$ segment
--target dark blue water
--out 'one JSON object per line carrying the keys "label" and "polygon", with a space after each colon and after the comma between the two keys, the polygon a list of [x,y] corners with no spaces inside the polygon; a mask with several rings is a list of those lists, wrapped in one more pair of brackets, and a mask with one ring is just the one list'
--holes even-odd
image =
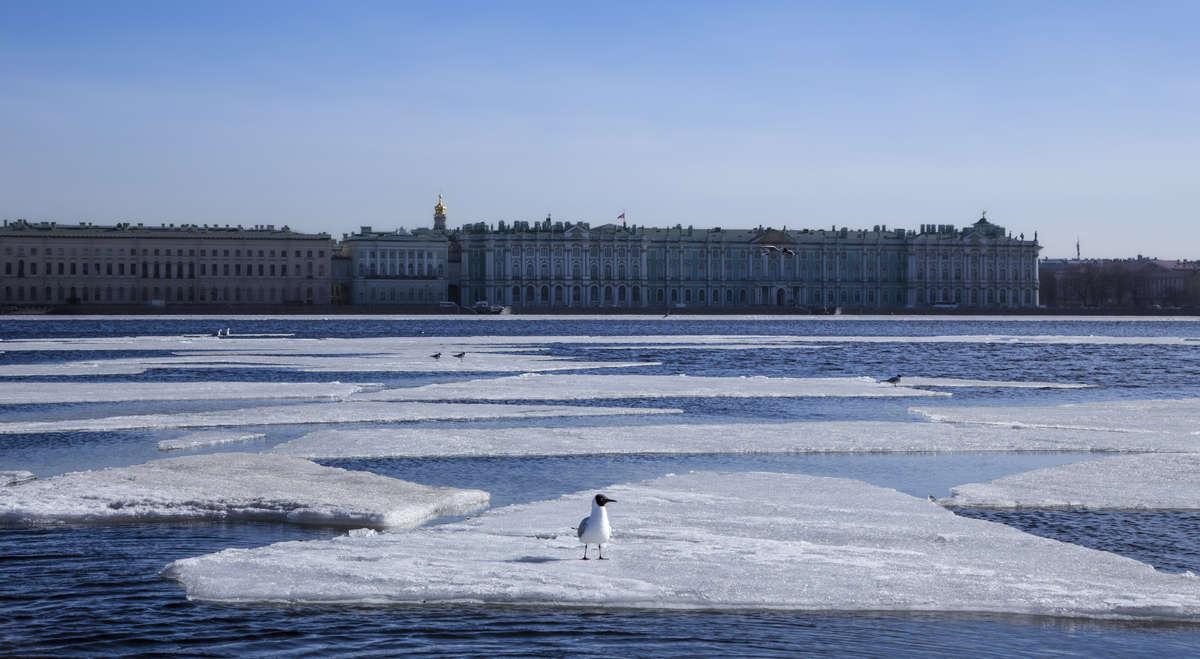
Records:
{"label": "dark blue water", "polygon": [[[796,656],[933,657],[1065,657],[1199,656],[1200,625],[1128,623],[986,615],[809,614],[746,612],[664,612],[483,606],[389,607],[230,606],[188,602],[178,586],[157,576],[168,561],[233,547],[255,547],[279,541],[330,537],[333,529],[254,524],[171,524],[97,527],[0,527],[0,656],[279,656],[772,657]],[[810,377],[908,374],[937,377],[1087,382],[1101,387],[1081,390],[955,389],[953,398],[915,401],[943,405],[1044,405],[1129,398],[1195,397],[1200,361],[1196,346],[851,342],[765,351],[636,349],[613,350],[546,339],[547,353],[592,361],[653,360],[663,364],[637,372]],[[0,339],[184,334],[214,331],[218,325],[246,333],[289,332],[301,337],[651,335],[717,334],[823,336],[1056,335],[1200,337],[1200,322],[1178,321],[791,318],[787,319],[354,318],[2,319]],[[646,456],[331,461],[326,463],[425,483],[487,489],[496,505],[557,497],[565,492],[695,470],[758,470],[850,477],[914,494],[943,494],[950,486],[1094,456],[1078,454],[827,456]],[[1126,555],[1168,572],[1200,571],[1200,515],[1180,512],[976,511],[961,513],[1005,523],[1032,533]],[[914,400],[687,399],[654,401],[596,401],[576,404],[677,407],[687,412],[669,418],[551,419],[540,425],[735,422],[854,419],[924,422],[907,411]],[[0,469],[31,469],[43,477],[71,470],[132,464],[164,456],[153,445],[182,431],[0,436]],[[288,369],[161,370],[134,376],[94,377],[88,381],[370,381],[405,386],[465,376],[392,373],[301,373]],[[120,414],[244,407],[240,401],[32,406],[0,407],[0,421],[88,418]],[[130,358],[137,352],[7,352],[0,355],[4,364]],[[308,432],[310,427],[256,427],[267,439],[194,451],[258,451]],[[530,424],[523,421],[473,424],[486,427]]]}

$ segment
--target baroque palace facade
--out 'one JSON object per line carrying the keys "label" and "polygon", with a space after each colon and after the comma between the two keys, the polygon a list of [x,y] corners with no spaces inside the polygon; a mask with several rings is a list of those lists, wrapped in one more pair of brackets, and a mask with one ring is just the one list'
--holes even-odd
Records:
{"label": "baroque palace facade", "polygon": [[783,306],[816,308],[1033,307],[1039,305],[1038,241],[1013,236],[984,217],[963,229],[948,225],[922,225],[918,231],[876,226],[869,230],[708,229],[552,222],[479,223],[448,230],[446,208],[439,197],[431,228],[377,232],[368,227],[333,242],[328,234],[305,234],[269,225],[247,228],[212,225],[100,226],[6,221],[0,232],[5,264],[0,283],[7,306],[109,305],[270,307],[288,305],[393,307],[483,303],[519,307],[746,307]]}

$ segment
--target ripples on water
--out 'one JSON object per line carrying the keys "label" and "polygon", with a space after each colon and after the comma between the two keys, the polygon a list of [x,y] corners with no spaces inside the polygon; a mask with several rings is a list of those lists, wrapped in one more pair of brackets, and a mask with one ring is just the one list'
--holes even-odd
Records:
{"label": "ripples on water", "polygon": [[[810,614],[779,612],[685,612],[489,606],[385,607],[229,606],[187,602],[178,587],[156,575],[171,560],[232,548],[329,537],[337,530],[261,524],[164,524],[93,527],[0,527],[0,656],[249,656],[726,657],[856,656],[863,657],[1060,657],[1194,656],[1200,643],[1200,625],[1125,623],[984,615]],[[667,419],[609,419],[605,424],[855,419],[921,422],[906,410],[914,404],[1043,405],[1130,398],[1195,396],[1200,363],[1194,346],[910,343],[833,343],[814,348],[750,350],[607,350],[550,341],[546,353],[588,360],[652,360],[664,364],[635,372],[809,377],[908,374],[936,377],[1089,382],[1104,388],[1079,390],[957,389],[949,400],[734,400],[588,401],[575,404],[680,407],[688,414]],[[734,334],[738,335],[927,336],[952,334],[1200,336],[1200,324],[1188,321],[1006,321],[958,319],[842,319],[558,319],[266,318],[15,319],[0,326],[0,338],[158,335],[209,332],[219,325],[246,333],[292,332],[301,337],[544,335]],[[694,470],[755,470],[851,477],[914,494],[940,494],[953,485],[1095,456],[1077,454],[874,456],[590,456],[586,457],[325,461],[330,464],[438,485],[491,490],[495,505],[557,497],[564,492]],[[1199,570],[1200,512],[956,511],[966,516],[1002,522],[1035,534],[1132,556],[1165,571]],[[168,455],[265,448],[309,431],[300,427],[266,427],[267,440],[168,454],[157,452],[153,443],[185,432],[76,433],[0,437],[0,469],[35,462],[42,475],[74,469],[131,464]],[[142,375],[91,377],[86,381],[372,381],[404,386],[487,375],[323,373],[233,368],[197,371],[151,370]],[[239,407],[222,402],[26,406],[3,409],[4,421]],[[3,353],[3,363],[129,358],[135,353],[75,351],[43,354]],[[595,420],[557,419],[548,425],[593,424]],[[483,427],[520,425],[516,422],[489,422]],[[254,400],[252,406],[295,403]]]}

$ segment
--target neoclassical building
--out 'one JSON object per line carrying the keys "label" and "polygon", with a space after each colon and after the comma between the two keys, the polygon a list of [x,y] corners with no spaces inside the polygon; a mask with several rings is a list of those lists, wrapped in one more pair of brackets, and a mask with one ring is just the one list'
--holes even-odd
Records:
{"label": "neoclassical building", "polygon": [[849,307],[1033,307],[1038,304],[1037,241],[1013,237],[984,218],[961,230],[951,225],[923,225],[916,231],[875,226],[870,230],[792,230],[761,227],[749,230],[658,228],[609,224],[594,228],[585,223],[552,222],[549,218],[541,222],[498,223],[494,228],[483,223],[468,225],[447,237],[457,245],[461,258],[461,303],[468,304],[485,300],[493,304],[525,306],[637,307],[671,305],[714,307],[762,306]]}
{"label": "neoclassical building", "polygon": [[360,227],[360,233],[344,234],[341,244],[341,257],[348,261],[349,273],[348,281],[338,283],[348,288],[347,301],[353,305],[423,305],[436,304],[457,297],[457,287],[451,283],[458,272],[457,268],[450,269],[450,258],[456,246],[446,228],[446,209],[439,194],[439,201],[434,210],[434,227],[409,230],[402,228],[392,231],[376,232],[369,226]]}
{"label": "neoclassical building", "polygon": [[330,264],[334,246],[328,234],[305,234],[266,225],[245,229],[240,226],[177,225],[147,226],[124,223],[105,227],[86,223],[74,225],[16,220],[0,227],[0,245],[3,249],[4,269],[0,279],[4,304],[35,306],[80,305],[96,306],[143,305],[168,307],[214,305],[260,309],[288,305],[329,305],[332,276]]}

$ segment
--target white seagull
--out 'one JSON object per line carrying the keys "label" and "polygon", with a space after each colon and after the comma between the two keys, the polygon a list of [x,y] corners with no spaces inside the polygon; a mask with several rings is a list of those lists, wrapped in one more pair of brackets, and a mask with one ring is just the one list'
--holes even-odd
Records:
{"label": "white seagull", "polygon": [[589,560],[587,556],[588,544],[598,544],[599,560],[607,560],[602,555],[602,544],[608,542],[611,534],[611,528],[609,524],[605,504],[616,501],[608,498],[602,494],[597,494],[593,500],[591,514],[580,522],[577,528],[577,536],[585,545],[585,551],[582,560]]}
{"label": "white seagull", "polygon": [[897,386],[901,380],[901,375],[897,375],[882,381],[883,382],[892,384],[893,386]]}

